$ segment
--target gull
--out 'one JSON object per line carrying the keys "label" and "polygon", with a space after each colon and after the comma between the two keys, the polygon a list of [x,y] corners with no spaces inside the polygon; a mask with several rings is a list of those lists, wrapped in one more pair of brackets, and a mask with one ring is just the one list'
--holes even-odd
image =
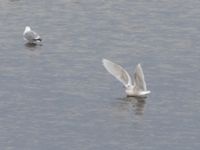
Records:
{"label": "gull", "polygon": [[114,63],[109,60],[105,59],[102,59],[103,66],[104,66],[107,71],[117,79],[124,85],[126,89],[125,91],[128,97],[146,97],[150,92],[146,87],[146,83],[144,77],[143,71],[141,66],[139,63],[136,67],[134,75],[134,81],[132,84],[132,80],[129,74],[124,68],[119,65]]}
{"label": "gull", "polygon": [[41,42],[43,40],[41,38],[35,31],[31,30],[32,29],[28,26],[26,26],[23,34],[24,39],[28,41],[28,43],[33,43],[34,44],[38,42]]}

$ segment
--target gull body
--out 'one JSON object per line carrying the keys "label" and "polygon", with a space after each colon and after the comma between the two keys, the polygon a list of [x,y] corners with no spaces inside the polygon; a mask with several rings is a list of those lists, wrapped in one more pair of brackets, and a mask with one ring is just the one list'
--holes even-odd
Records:
{"label": "gull body", "polygon": [[123,84],[126,89],[125,90],[127,96],[140,97],[146,97],[150,92],[146,87],[146,83],[144,77],[143,71],[141,66],[139,63],[136,67],[134,75],[134,80],[132,84],[132,80],[129,74],[124,68],[119,65],[114,63],[109,60],[105,59],[102,59],[103,66],[105,67],[107,71],[111,74]]}
{"label": "gull body", "polygon": [[28,26],[26,26],[24,32],[23,31],[23,36],[26,41],[28,41],[28,43],[35,43],[43,41],[42,40],[40,36],[39,37],[39,33],[38,35],[35,31],[31,30],[32,29]]}

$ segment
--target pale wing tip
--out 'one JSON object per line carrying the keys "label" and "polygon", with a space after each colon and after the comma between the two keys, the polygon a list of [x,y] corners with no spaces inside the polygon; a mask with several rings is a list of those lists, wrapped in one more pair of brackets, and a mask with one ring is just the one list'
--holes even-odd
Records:
{"label": "pale wing tip", "polygon": [[106,60],[108,59],[103,58],[102,61],[103,63],[109,60]]}
{"label": "pale wing tip", "polygon": [[139,63],[138,62],[137,67],[141,68],[141,64]]}
{"label": "pale wing tip", "polygon": [[102,59],[102,63],[104,66],[110,61],[104,58]]}
{"label": "pale wing tip", "polygon": [[103,57],[102,62],[103,66],[105,63],[105,59]]}
{"label": "pale wing tip", "polygon": [[140,63],[138,63],[136,67],[136,70],[141,70],[143,73],[143,71],[142,67]]}

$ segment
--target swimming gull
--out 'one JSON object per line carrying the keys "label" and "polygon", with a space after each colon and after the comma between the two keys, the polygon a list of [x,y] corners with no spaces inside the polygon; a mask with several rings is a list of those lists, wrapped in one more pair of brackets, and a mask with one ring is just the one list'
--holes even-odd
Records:
{"label": "swimming gull", "polygon": [[102,59],[103,66],[105,67],[107,71],[111,74],[117,79],[124,85],[126,89],[125,91],[127,95],[127,96],[140,97],[146,97],[150,92],[151,91],[147,90],[143,72],[142,68],[140,64],[137,65],[136,68],[134,75],[134,81],[132,84],[132,80],[129,74],[124,68],[119,65],[114,63],[109,60],[105,59]]}
{"label": "swimming gull", "polygon": [[31,30],[32,29],[28,26],[26,26],[23,34],[24,39],[28,41],[28,43],[35,43],[43,41],[42,40],[40,36],[39,37],[39,33],[38,35],[35,31]]}

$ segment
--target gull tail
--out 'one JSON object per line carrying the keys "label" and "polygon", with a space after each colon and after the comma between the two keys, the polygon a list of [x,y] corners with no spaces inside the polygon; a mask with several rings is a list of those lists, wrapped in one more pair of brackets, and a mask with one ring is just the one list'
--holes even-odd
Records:
{"label": "gull tail", "polygon": [[42,39],[40,38],[36,39],[33,40],[35,41],[40,41],[41,43]]}

